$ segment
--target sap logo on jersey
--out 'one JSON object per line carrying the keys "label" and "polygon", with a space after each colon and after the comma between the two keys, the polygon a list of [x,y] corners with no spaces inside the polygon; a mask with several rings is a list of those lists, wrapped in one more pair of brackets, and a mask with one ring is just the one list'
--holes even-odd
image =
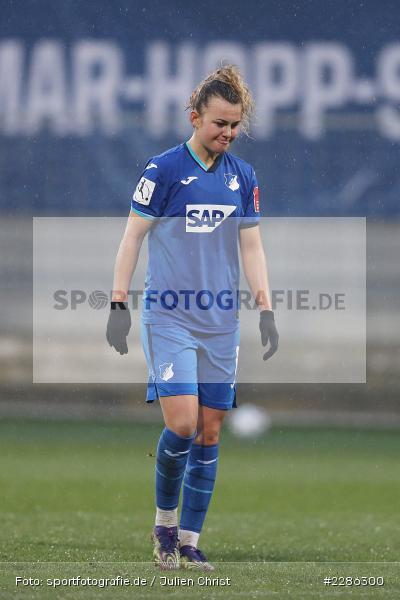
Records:
{"label": "sap logo on jersey", "polygon": [[197,205],[191,204],[193,205],[186,205],[186,232],[205,233],[213,232],[221,223],[235,211],[236,206],[226,205],[205,205],[201,204]]}

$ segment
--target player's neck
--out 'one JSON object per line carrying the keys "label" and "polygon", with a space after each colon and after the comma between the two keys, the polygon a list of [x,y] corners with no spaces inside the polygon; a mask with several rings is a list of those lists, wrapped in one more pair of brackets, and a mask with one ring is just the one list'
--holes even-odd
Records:
{"label": "player's neck", "polygon": [[194,133],[188,142],[190,146],[193,151],[204,164],[209,168],[213,165],[215,161],[218,156],[218,153],[211,153],[205,148],[201,144],[196,138]]}

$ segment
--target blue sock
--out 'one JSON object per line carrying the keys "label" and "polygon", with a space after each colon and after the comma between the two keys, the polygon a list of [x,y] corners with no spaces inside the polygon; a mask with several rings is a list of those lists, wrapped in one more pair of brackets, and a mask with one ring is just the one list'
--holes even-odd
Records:
{"label": "blue sock", "polygon": [[193,444],[191,448],[185,474],[183,486],[183,498],[180,525],[180,529],[192,531],[200,533],[204,522],[213,491],[216,477],[219,445],[217,444],[209,446]]}
{"label": "blue sock", "polygon": [[156,503],[158,508],[165,510],[174,510],[178,505],[181,486],[190,450],[195,434],[188,438],[181,437],[167,428],[164,428],[159,440],[157,449],[156,470]]}

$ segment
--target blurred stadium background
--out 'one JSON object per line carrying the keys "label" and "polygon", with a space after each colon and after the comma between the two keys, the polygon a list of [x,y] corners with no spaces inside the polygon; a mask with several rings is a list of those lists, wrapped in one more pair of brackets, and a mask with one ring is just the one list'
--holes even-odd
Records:
{"label": "blurred stadium background", "polygon": [[144,406],[144,385],[32,384],[32,217],[103,217],[127,215],[134,185],[146,159],[184,140],[189,133],[185,104],[195,83],[222,60],[239,65],[254,92],[257,108],[251,139],[241,138],[234,151],[255,166],[264,200],[264,216],[301,217],[367,217],[367,384],[239,385],[239,400],[263,404],[269,411],[273,425],[332,425],[364,427],[399,427],[400,301],[399,263],[400,251],[400,45],[395,20],[387,16],[400,14],[396,2],[328,2],[322,5],[315,1],[267,3],[254,0],[248,3],[230,2],[141,3],[136,1],[46,2],[27,0],[3,3],[0,36],[0,418],[17,417],[159,420],[159,409]]}
{"label": "blurred stadium background", "polygon": [[[251,135],[238,141],[234,151],[254,165],[260,183],[264,217],[367,218],[367,341],[366,383],[306,384],[238,384],[238,400],[267,408],[268,434],[240,439],[224,429],[217,485],[201,540],[208,557],[234,579],[228,598],[263,597],[336,598],[338,590],[322,586],[325,575],[385,576],[384,598],[400,597],[399,550],[400,304],[400,80],[399,3],[391,0],[361,0],[200,1],[72,0],[4,0],[0,12],[0,491],[0,598],[55,598],[53,588],[16,590],[15,575],[56,577],[83,574],[137,573],[135,564],[150,560],[149,532],[153,522],[154,454],[161,426],[159,406],[146,406],[144,384],[66,383],[60,365],[61,340],[49,335],[50,352],[38,356],[47,373],[57,364],[53,383],[33,383],[33,217],[126,218],[135,183],[147,159],[184,140],[190,132],[184,107],[195,82],[222,60],[238,63],[252,88],[258,108]],[[90,373],[97,354],[83,338],[75,347],[75,363]],[[300,350],[312,381],[318,348],[309,344]],[[98,589],[64,589],[56,597],[99,598]],[[334,348],[345,362],[354,331],[343,332],[343,346]],[[91,277],[98,267],[91,250],[81,258]],[[381,597],[378,588],[362,589],[362,599]],[[103,248],[101,264],[112,264],[116,252],[105,258]],[[270,262],[270,278],[274,288],[276,262]],[[140,355],[131,351],[125,359],[133,365]],[[211,592],[213,598],[227,597],[223,588]],[[123,591],[112,590],[112,599],[128,597]],[[137,318],[129,344],[139,336]],[[254,353],[259,358],[263,348],[254,339]],[[205,596],[201,588],[192,590],[194,598]],[[152,598],[165,597],[165,590],[154,591]],[[120,370],[124,360],[114,353]],[[77,225],[73,239],[81,241]],[[135,589],[136,598],[148,597]]]}

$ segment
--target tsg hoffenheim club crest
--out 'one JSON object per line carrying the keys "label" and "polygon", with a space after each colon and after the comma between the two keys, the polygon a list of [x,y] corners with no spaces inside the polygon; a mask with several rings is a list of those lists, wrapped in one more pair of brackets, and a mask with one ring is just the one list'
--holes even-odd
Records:
{"label": "tsg hoffenheim club crest", "polygon": [[173,363],[163,363],[159,366],[160,372],[160,377],[165,381],[167,381],[172,378],[174,374],[173,368]]}
{"label": "tsg hoffenheim club crest", "polygon": [[228,173],[229,174],[224,174],[225,182],[225,183],[230,190],[235,191],[240,187],[238,182],[237,179],[237,175],[232,174]]}

